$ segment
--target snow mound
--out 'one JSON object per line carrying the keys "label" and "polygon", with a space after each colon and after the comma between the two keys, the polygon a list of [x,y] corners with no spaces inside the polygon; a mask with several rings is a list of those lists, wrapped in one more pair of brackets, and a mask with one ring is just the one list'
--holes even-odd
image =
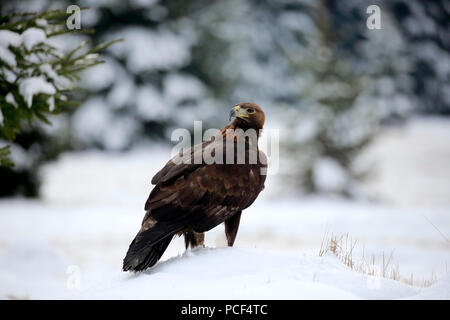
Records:
{"label": "snow mound", "polygon": [[[406,285],[401,282],[369,276],[352,271],[333,256],[320,257],[303,254],[283,254],[255,249],[227,248],[202,248],[187,252],[180,256],[169,259],[142,273],[133,274],[127,273],[104,275],[105,278],[89,285],[76,292],[72,292],[67,298],[96,299],[293,299],[378,299],[413,298],[417,295],[426,298],[450,298],[447,282],[436,290],[419,288]],[[447,293],[441,287],[447,288]]]}

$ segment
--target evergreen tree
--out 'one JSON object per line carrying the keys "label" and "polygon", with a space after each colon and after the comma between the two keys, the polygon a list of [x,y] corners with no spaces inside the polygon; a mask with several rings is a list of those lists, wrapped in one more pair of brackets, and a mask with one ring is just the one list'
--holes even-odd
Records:
{"label": "evergreen tree", "polygon": [[203,119],[205,127],[212,124],[210,120],[216,116],[214,112],[217,102],[211,94],[210,87],[193,61],[196,54],[196,47],[201,40],[190,15],[190,6],[199,1],[137,1],[133,0],[109,2],[78,0],[79,5],[89,5],[95,14],[86,18],[84,24],[95,29],[95,34],[89,35],[91,41],[95,43],[119,37],[124,38],[124,42],[107,50],[104,55],[108,63],[95,71],[87,72],[84,85],[90,90],[91,95],[84,105],[76,112],[71,120],[74,131],[74,145],[76,149],[93,148],[112,150],[126,150],[138,144],[150,141],[166,141],[170,139],[171,129],[181,127],[192,128],[194,120]]}
{"label": "evergreen tree", "polygon": [[[384,30],[368,30],[366,26],[366,11],[368,4],[363,1],[352,1],[344,5],[340,2],[331,0],[314,2],[289,0],[277,1],[272,0],[243,2],[232,1],[216,2],[191,11],[199,34],[201,52],[193,58],[206,78],[212,80],[215,94],[223,100],[232,103],[251,99],[259,102],[270,115],[268,127],[275,122],[280,130],[282,145],[283,167],[286,171],[281,173],[290,186],[295,185],[305,192],[334,192],[347,195],[353,195],[354,183],[365,174],[353,169],[353,161],[375,134],[379,123],[394,118],[401,119],[411,111],[412,105],[409,95],[411,89],[408,84],[409,63],[400,57],[406,50],[392,23],[388,12],[383,11]],[[330,178],[323,179],[324,174]]]}
{"label": "evergreen tree", "polygon": [[[40,134],[39,125],[36,121],[46,124],[51,125],[49,118],[71,109],[80,104],[72,93],[77,90],[76,84],[80,79],[80,72],[101,63],[98,52],[116,41],[112,41],[87,49],[87,43],[83,42],[65,54],[50,43],[50,39],[54,37],[70,36],[66,26],[66,20],[71,15],[64,10],[50,10],[39,13],[13,13],[2,15],[0,19],[0,137],[3,145],[0,149],[0,165],[13,167],[14,163],[10,157],[11,146],[7,142],[23,142],[27,147],[31,147],[30,139],[41,137],[48,141],[48,135]],[[0,194],[19,192],[29,195],[35,195],[37,191],[35,184],[36,178],[36,164],[54,157],[62,148],[61,144],[53,142],[44,156],[42,148],[33,155],[27,156],[26,162],[32,162],[28,171],[15,171],[9,168],[0,168],[0,174],[2,178],[2,188]],[[22,184],[26,179],[30,181],[26,190],[21,191],[15,188],[14,176],[19,176]],[[87,33],[92,30],[82,30]]]}
{"label": "evergreen tree", "polygon": [[[288,128],[284,142],[284,149],[289,155],[289,162],[295,173],[290,172],[285,176],[306,192],[337,193],[354,197],[357,193],[356,183],[370,172],[354,167],[354,161],[376,134],[379,124],[387,120],[404,118],[412,109],[412,102],[409,95],[411,89],[404,81],[409,71],[408,64],[398,62],[400,56],[406,52],[402,42],[397,39],[388,13],[384,11],[383,22],[384,30],[368,30],[365,23],[366,3],[354,2],[344,8],[335,1],[322,1],[308,7],[307,14],[311,19],[313,32],[302,34],[306,44],[300,59],[291,58],[290,66],[299,74],[304,75],[304,80],[299,88],[299,108],[291,110],[285,120]],[[388,47],[381,45],[389,42],[394,42]]]}
{"label": "evergreen tree", "polygon": [[413,1],[400,0],[396,1],[384,1],[384,8],[389,9],[393,12],[397,26],[405,40],[408,49],[405,54],[411,62],[411,79],[414,97],[418,101],[417,106],[419,112],[429,114],[450,115],[450,95],[449,91],[450,73],[450,7],[447,0],[423,1]]}

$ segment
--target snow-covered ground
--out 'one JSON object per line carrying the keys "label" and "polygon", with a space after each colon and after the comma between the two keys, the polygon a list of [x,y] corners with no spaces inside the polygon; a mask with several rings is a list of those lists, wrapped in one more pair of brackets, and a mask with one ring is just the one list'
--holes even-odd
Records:
{"label": "snow-covered ground", "polygon": [[[156,267],[141,274],[121,273],[121,264],[129,243],[137,232],[144,213],[143,206],[151,187],[150,178],[168,159],[170,150],[163,147],[144,148],[124,154],[90,152],[67,154],[44,169],[43,200],[10,199],[0,201],[0,298],[54,298],[81,299],[104,298],[141,299],[213,299],[217,298],[246,299],[268,298],[275,299],[403,299],[450,299],[450,278],[447,268],[450,256],[450,216],[450,179],[444,180],[450,169],[449,144],[444,142],[450,131],[450,121],[415,119],[395,135],[388,129],[369,151],[378,162],[379,174],[366,188],[375,196],[393,203],[388,205],[326,197],[298,197],[276,193],[277,176],[268,177],[266,188],[253,206],[244,212],[235,247],[226,248],[222,225],[207,234],[206,247],[184,253],[182,238],[176,238]],[[398,263],[401,275],[407,279],[412,272],[417,284],[434,274],[439,280],[431,287],[410,286],[398,281],[365,275],[351,270],[332,255],[318,256],[321,243],[326,233],[346,233],[357,242],[353,254],[354,261],[369,260],[373,255],[380,261],[382,255],[393,256],[392,266]],[[398,179],[408,178],[404,189],[400,183],[393,188],[385,176],[398,171]],[[432,139],[423,144],[410,136],[415,134],[422,138],[429,133]],[[413,159],[404,163],[400,154],[409,154]],[[405,201],[413,189],[414,200]],[[434,180],[437,195],[430,191]],[[412,186],[415,180],[426,187]],[[418,166],[427,161],[434,161],[430,165]],[[403,170],[394,171],[396,166]]]}

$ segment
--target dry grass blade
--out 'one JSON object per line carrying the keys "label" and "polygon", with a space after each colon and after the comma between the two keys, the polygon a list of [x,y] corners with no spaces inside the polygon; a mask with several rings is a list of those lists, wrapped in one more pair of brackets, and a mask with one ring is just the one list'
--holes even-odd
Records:
{"label": "dry grass blade", "polygon": [[393,265],[393,250],[387,257],[383,251],[380,264],[374,255],[372,255],[368,263],[365,259],[363,250],[363,258],[360,262],[353,259],[353,254],[357,241],[350,238],[348,233],[337,235],[332,233],[329,235],[328,231],[326,231],[319,250],[319,256],[323,256],[327,254],[331,254],[337,257],[340,261],[353,270],[367,275],[399,281],[412,286],[423,287],[428,287],[434,284],[437,279],[436,275],[432,273],[429,279],[423,279],[420,281],[415,280],[413,274],[406,278],[401,276],[399,265]]}

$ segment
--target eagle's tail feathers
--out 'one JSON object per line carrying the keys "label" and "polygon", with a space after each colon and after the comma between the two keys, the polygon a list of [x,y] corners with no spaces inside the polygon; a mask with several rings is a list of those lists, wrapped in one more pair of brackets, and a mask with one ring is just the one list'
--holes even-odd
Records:
{"label": "eagle's tail feathers", "polygon": [[130,245],[127,253],[123,261],[123,271],[142,271],[156,264],[166,250],[174,235],[178,230],[169,230],[162,224],[158,223],[152,228],[139,233],[135,238]]}

